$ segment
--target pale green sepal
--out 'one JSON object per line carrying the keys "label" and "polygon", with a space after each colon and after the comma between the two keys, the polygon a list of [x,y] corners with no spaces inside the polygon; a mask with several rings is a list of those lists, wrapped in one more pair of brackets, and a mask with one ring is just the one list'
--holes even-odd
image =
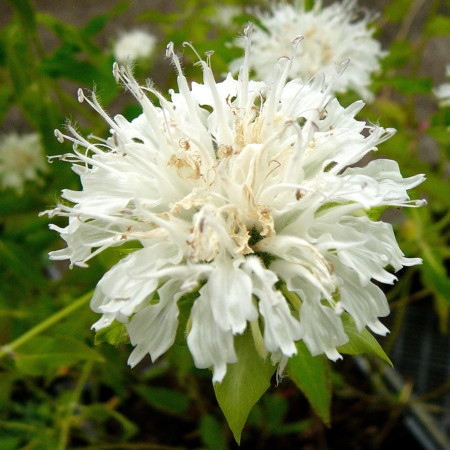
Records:
{"label": "pale green sepal", "polygon": [[121,323],[117,321],[113,321],[109,326],[100,330],[96,332],[94,339],[94,344],[97,345],[104,342],[108,343],[114,346],[116,346],[121,343],[129,343],[129,340],[125,324]]}

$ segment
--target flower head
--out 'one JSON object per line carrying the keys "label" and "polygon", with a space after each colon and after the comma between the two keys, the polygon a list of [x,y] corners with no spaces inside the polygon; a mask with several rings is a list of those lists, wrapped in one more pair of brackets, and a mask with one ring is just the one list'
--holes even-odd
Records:
{"label": "flower head", "polygon": [[[236,80],[229,74],[223,82],[216,82],[208,62],[200,60],[204,82],[188,84],[171,44],[166,51],[178,70],[178,91],[170,91],[170,101],[150,86],[139,86],[128,69],[114,65],[114,76],[138,99],[144,113],[130,122],[120,115],[110,118],[99,105],[94,94],[89,100],[80,89],[79,100],[87,102],[102,115],[112,129],[110,138],[96,143],[85,139],[69,126],[71,136],[56,131],[57,138],[74,141],[74,153],[62,156],[81,177],[82,191],[63,190],[63,197],[74,206],[61,205],[48,213],[70,217],[66,229],[50,225],[67,241],[67,248],[51,253],[52,259],[69,259],[73,265],[85,266],[88,260],[106,248],[134,242],[135,250],[109,270],[99,282],[90,306],[103,317],[93,326],[98,330],[116,321],[125,323],[134,349],[128,361],[134,367],[148,352],[154,361],[173,345],[179,322],[178,302],[187,292],[192,303],[187,328],[187,343],[198,368],[214,367],[214,381],[222,381],[228,364],[237,362],[233,338],[251,327],[258,345],[282,365],[296,352],[295,343],[302,338],[313,355],[324,353],[333,360],[340,356],[336,348],[348,341],[340,316],[344,310],[352,315],[359,330],[369,327],[381,335],[387,331],[377,318],[390,312],[384,294],[374,282],[393,283],[396,278],[385,267],[399,270],[402,266],[418,264],[421,260],[405,258],[397,244],[390,224],[371,221],[364,211],[384,206],[417,206],[421,203],[410,200],[406,192],[425,178],[421,175],[403,179],[394,160],[374,160],[364,167],[352,167],[395,131],[357,121],[354,116],[364,105],[359,101],[345,109],[332,97],[320,74],[308,84],[298,80],[286,82],[293,61],[287,58],[277,62],[273,84],[249,80],[250,45],[248,37],[245,58]],[[148,93],[159,102],[157,107],[148,99]]]}
{"label": "flower head", "polygon": [[119,62],[125,64],[136,60],[149,58],[152,54],[155,48],[157,40],[155,36],[143,30],[136,29],[121,34],[118,40],[115,42],[113,50],[114,58]]}
{"label": "flower head", "polygon": [[2,189],[11,188],[15,190],[19,195],[23,194],[25,182],[30,181],[37,183],[41,182],[39,174],[47,171],[47,167],[45,161],[42,148],[39,137],[36,133],[31,133],[20,135],[16,133],[11,133],[0,137],[0,185]]}
{"label": "flower head", "polygon": [[[334,64],[349,60],[349,64],[345,73],[331,86],[334,92],[344,92],[353,90],[367,100],[373,99],[368,87],[372,74],[380,69],[379,59],[384,55],[379,42],[372,37],[373,29],[368,29],[368,24],[374,19],[374,15],[356,8],[356,0],[344,0],[340,3],[335,3],[328,7],[322,9],[322,1],[316,1],[312,10],[306,11],[303,0],[299,0],[293,5],[283,2],[273,3],[270,12],[257,11],[256,16],[262,26],[255,27],[252,54],[248,57],[250,66],[259,79],[268,79],[272,72],[273,60],[290,54],[291,41],[300,36],[304,36],[304,42],[299,47],[290,72],[290,78],[301,78],[306,80],[327,67],[332,71]],[[231,64],[232,71],[237,70],[242,63],[242,58]],[[236,45],[243,46],[243,40],[239,39]]]}

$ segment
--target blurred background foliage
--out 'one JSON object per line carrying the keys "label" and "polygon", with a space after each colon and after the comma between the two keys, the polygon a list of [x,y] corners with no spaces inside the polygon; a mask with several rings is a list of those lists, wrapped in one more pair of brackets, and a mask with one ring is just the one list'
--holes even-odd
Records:
{"label": "blurred background foliage", "polygon": [[[48,231],[48,220],[37,215],[56,204],[61,188],[79,189],[79,180],[66,163],[56,161],[42,174],[43,184],[27,181],[22,194],[6,186],[0,195],[0,449],[49,449],[82,448],[102,449],[233,448],[236,444],[216,403],[209,373],[194,368],[189,353],[181,346],[175,346],[154,365],[148,358],[131,371],[126,362],[130,349],[122,335],[115,336],[117,347],[106,343],[98,335],[96,345],[90,325],[97,320],[87,303],[99,277],[114,263],[107,252],[93,261],[89,270],[69,269],[65,263],[48,261],[47,252],[64,247],[56,233]],[[150,31],[158,37],[157,47],[151,57],[136,64],[135,75],[142,81],[149,77],[163,94],[175,84],[175,72],[164,56],[165,45],[171,40],[182,54],[188,79],[200,81],[201,74],[193,51],[181,47],[184,41],[192,42],[200,55],[213,49],[212,63],[216,74],[225,74],[229,62],[241,53],[229,45],[251,18],[249,6],[265,6],[263,1],[222,1],[182,0],[121,2],[9,0],[0,4],[2,26],[0,34],[0,134],[37,132],[46,156],[70,152],[70,145],[61,146],[54,137],[54,129],[63,127],[67,117],[84,133],[105,137],[108,131],[103,119],[77,101],[74,88],[96,86],[103,105],[111,114],[121,112],[130,119],[141,113],[134,102],[115,83],[111,73],[113,44],[121,31],[138,28]],[[398,129],[396,136],[381,145],[377,155],[397,160],[405,177],[424,172],[428,180],[411,194],[413,198],[426,198],[429,206],[407,211],[386,211],[384,219],[395,223],[399,244],[407,256],[421,256],[423,264],[401,272],[399,282],[386,292],[393,310],[389,325],[392,332],[382,345],[391,356],[410,308],[419,302],[432,314],[432,323],[447,344],[450,304],[450,282],[448,274],[450,223],[449,200],[450,107],[439,107],[432,89],[444,82],[450,37],[449,1],[398,0],[360,3],[379,10],[376,35],[388,53],[372,85],[377,99],[362,110],[359,118]],[[328,383],[333,387],[331,427],[322,423],[290,380],[273,387],[253,409],[243,434],[242,448],[354,448],[387,446],[408,442],[402,422],[405,412],[416,404],[442,416],[448,413],[449,401],[436,405],[436,399],[448,398],[449,379],[419,397],[414,396],[414,379],[408,379],[399,391],[389,391],[383,378],[384,364],[370,360],[357,361],[347,356],[344,361],[330,366]],[[232,22],[223,22],[223,4],[235,8]],[[352,93],[339,96],[345,106],[358,97]],[[450,362],[448,352],[443,365]]]}

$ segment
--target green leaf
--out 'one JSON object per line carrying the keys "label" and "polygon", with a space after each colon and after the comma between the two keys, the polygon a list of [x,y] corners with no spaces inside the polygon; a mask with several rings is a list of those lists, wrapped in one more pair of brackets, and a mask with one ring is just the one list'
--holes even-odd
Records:
{"label": "green leaf", "polygon": [[384,118],[387,123],[392,123],[393,120],[396,124],[403,125],[407,122],[407,116],[405,113],[404,106],[387,99],[380,98],[375,101],[372,106],[379,112],[380,116]]}
{"label": "green leaf", "polygon": [[40,336],[28,342],[19,348],[15,354],[15,361],[17,369],[25,374],[34,375],[47,375],[56,371],[63,366],[72,365],[82,360],[104,361],[99,353],[78,340],[61,336],[56,337]]}
{"label": "green leaf", "polygon": [[121,428],[120,439],[121,437],[122,442],[126,441],[136,434],[140,429],[126,417],[117,411],[110,408],[110,406],[101,404],[94,404],[87,406],[83,406],[82,413],[84,419],[88,419],[86,423],[101,423],[105,429],[109,429],[105,426],[107,425],[111,428],[111,422],[119,424]]}
{"label": "green leaf", "polygon": [[36,34],[36,21],[34,8],[32,2],[29,0],[8,0],[11,5],[15,8],[18,14],[24,30],[28,33],[32,34]]}
{"label": "green leaf", "polygon": [[289,359],[286,369],[288,375],[305,395],[316,413],[327,425],[330,421],[331,393],[330,371],[328,361],[325,355],[312,356],[303,341],[299,341],[296,345],[298,353]]}
{"label": "green leaf", "polygon": [[382,66],[387,69],[398,68],[403,67],[409,63],[415,51],[413,45],[409,41],[405,40],[399,40],[394,42],[389,50],[389,52],[382,60]]}
{"label": "green leaf", "polygon": [[265,418],[265,422],[267,429],[270,433],[277,434],[278,430],[282,424],[288,412],[289,406],[288,399],[278,393],[271,394],[266,395],[263,400],[264,407],[263,408],[266,416]]}
{"label": "green leaf", "polygon": [[449,325],[450,309],[450,303],[448,297],[444,297],[440,295],[435,293],[434,298],[434,303],[436,311],[438,315],[439,323],[439,329],[442,334],[448,334]]}
{"label": "green leaf", "polygon": [[385,18],[387,22],[394,23],[401,22],[404,18],[406,13],[412,5],[412,0],[397,0],[388,3],[384,11],[383,17]]}
{"label": "green leaf", "polygon": [[174,414],[181,414],[186,412],[189,408],[189,399],[186,394],[165,388],[159,388],[140,385],[135,387],[135,389],[148,403],[157,409]]}
{"label": "green leaf", "polygon": [[207,449],[216,450],[227,450],[228,447],[226,441],[221,425],[217,419],[213,416],[209,414],[206,414],[201,416],[199,429],[201,438],[203,442]]}
{"label": "green leaf", "polygon": [[344,329],[349,338],[349,342],[346,344],[337,348],[337,350],[341,353],[353,355],[368,353],[373,353],[393,367],[393,364],[378,342],[366,328],[360,334],[357,330],[352,317],[345,313],[342,316]]}
{"label": "green leaf", "polygon": [[108,343],[114,346],[123,343],[129,343],[129,340],[125,324],[121,323],[117,321],[113,321],[109,326],[100,330],[96,332],[94,340],[94,346],[104,342]]}
{"label": "green leaf", "polygon": [[387,79],[386,82],[393,87],[397,89],[399,93],[409,95],[407,94],[419,95],[423,94],[426,95],[430,93],[432,89],[433,85],[431,79],[427,78],[414,78],[407,76],[396,75],[392,77]]}
{"label": "green leaf", "polygon": [[422,257],[423,255],[423,268],[422,272],[424,276],[424,282],[427,287],[434,292],[438,293],[444,297],[442,298],[447,298],[447,301],[450,305],[450,299],[448,295],[450,292],[450,279],[447,274],[446,271],[444,259],[437,248],[435,251],[428,247],[422,246],[423,250]]}
{"label": "green leaf", "polygon": [[228,365],[226,374],[222,382],[213,384],[217,400],[221,409],[225,416],[236,441],[239,445],[241,437],[241,433],[250,411],[255,404],[261,397],[270,385],[270,380],[275,370],[275,368],[268,359],[262,359],[256,351],[251,332],[247,331],[244,335],[235,337],[235,348],[238,359],[237,363]]}
{"label": "green leaf", "polygon": [[425,34],[431,37],[440,36],[446,36],[449,34],[450,26],[450,18],[446,16],[442,15],[437,15],[433,17],[428,23],[425,29]]}
{"label": "green leaf", "polygon": [[5,241],[0,242],[0,259],[1,261],[0,268],[4,263],[8,272],[12,273],[25,284],[33,284],[36,286],[44,286],[48,281],[34,260],[28,260],[29,253],[21,246],[11,241]]}
{"label": "green leaf", "polygon": [[94,36],[98,34],[107,24],[109,20],[118,15],[124,12],[130,5],[129,1],[125,1],[119,3],[111,9],[108,13],[99,15],[89,20],[89,22],[83,27],[81,31],[84,37],[89,38]]}
{"label": "green leaf", "polygon": [[432,126],[426,130],[427,133],[440,143],[445,145],[449,145],[450,143],[450,134],[447,126]]}

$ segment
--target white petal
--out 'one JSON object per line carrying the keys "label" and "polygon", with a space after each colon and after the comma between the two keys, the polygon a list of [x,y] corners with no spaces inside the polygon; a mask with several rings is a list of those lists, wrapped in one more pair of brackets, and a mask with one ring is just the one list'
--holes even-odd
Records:
{"label": "white petal", "polygon": [[273,287],[278,280],[277,276],[271,271],[263,268],[258,258],[252,257],[248,257],[244,269],[253,274],[253,294],[259,298],[259,310],[264,319],[264,343],[266,348],[270,353],[279,350],[286,356],[291,356],[297,352],[295,344],[301,337],[300,323],[293,316],[286,300],[282,294]]}
{"label": "white petal", "polygon": [[337,275],[342,278],[342,285],[340,289],[340,301],[345,310],[354,318],[359,333],[367,326],[379,334],[386,334],[387,329],[379,322],[378,317],[383,317],[389,314],[389,307],[384,293],[379,287],[372,283],[362,286],[358,276],[354,270],[347,267],[336,258],[332,259]]}
{"label": "white petal", "polygon": [[201,368],[206,368],[213,367],[214,371],[213,382],[221,382],[226,373],[226,367],[227,363],[233,363],[237,362],[237,357],[234,348],[232,330],[225,331],[215,322],[210,302],[205,297],[201,296],[195,300],[191,311],[192,327],[187,338],[188,345],[193,357],[196,367]]}
{"label": "white petal", "polygon": [[178,308],[176,302],[182,294],[180,291],[181,282],[176,280],[172,280],[165,283],[158,291],[160,298],[158,303],[146,306],[135,314],[127,325],[127,329],[130,337],[131,344],[136,346],[129,358],[128,363],[133,367],[141,360],[146,353],[149,353],[153,362],[173,345],[175,339],[178,322]]}
{"label": "white petal", "polygon": [[247,321],[252,321],[257,319],[258,313],[252,301],[252,285],[251,278],[242,270],[238,266],[243,263],[238,260],[232,263],[224,258],[221,262],[215,262],[216,268],[212,273],[204,287],[200,291],[202,295],[210,301],[211,307],[215,322],[225,331],[231,330],[235,334],[239,334],[243,333],[247,325]]}
{"label": "white petal", "polygon": [[300,310],[300,320],[303,333],[302,338],[313,356],[325,353],[329,359],[335,360],[341,357],[335,348],[342,345],[348,341],[348,336],[345,334],[340,317],[330,308],[314,302],[304,301]]}

